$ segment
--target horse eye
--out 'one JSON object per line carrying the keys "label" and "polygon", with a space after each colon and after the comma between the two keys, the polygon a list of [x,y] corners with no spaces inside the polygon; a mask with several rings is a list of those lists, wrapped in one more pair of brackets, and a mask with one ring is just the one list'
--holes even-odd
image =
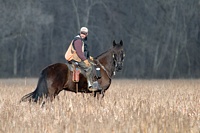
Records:
{"label": "horse eye", "polygon": [[122,51],[121,58],[123,62],[125,55]]}

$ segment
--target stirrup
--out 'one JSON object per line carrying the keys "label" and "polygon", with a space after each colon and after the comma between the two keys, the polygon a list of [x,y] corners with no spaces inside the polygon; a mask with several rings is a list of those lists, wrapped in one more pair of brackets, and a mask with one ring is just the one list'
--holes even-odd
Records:
{"label": "stirrup", "polygon": [[94,81],[92,86],[91,86],[87,88],[91,91],[103,90],[102,89],[99,84],[98,81]]}
{"label": "stirrup", "polygon": [[98,89],[99,88],[95,88],[91,86],[87,89],[90,91],[97,91]]}

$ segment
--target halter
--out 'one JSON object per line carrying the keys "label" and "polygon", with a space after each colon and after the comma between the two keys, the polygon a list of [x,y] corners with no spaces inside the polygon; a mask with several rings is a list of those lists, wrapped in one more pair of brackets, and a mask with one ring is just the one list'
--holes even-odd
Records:
{"label": "halter", "polygon": [[[116,68],[118,63],[122,63],[123,66],[123,62],[124,60],[125,54],[123,52],[123,59],[121,61],[117,61],[116,57],[115,59],[115,55],[114,52],[112,58],[113,56],[113,60],[115,64],[115,70]],[[114,72],[115,74],[115,71]]]}
{"label": "halter", "polygon": [[[115,70],[116,69],[118,61],[117,63],[117,60],[115,58],[115,54],[113,52],[113,57],[112,55],[115,66]],[[115,76],[115,72],[114,70],[114,74]]]}

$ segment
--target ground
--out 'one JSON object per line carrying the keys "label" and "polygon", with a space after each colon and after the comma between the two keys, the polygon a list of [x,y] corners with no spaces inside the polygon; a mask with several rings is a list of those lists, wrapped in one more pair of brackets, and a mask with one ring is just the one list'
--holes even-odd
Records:
{"label": "ground", "polygon": [[47,102],[43,108],[39,104],[19,103],[21,97],[26,94],[31,92],[35,89],[38,79],[33,78],[31,79],[24,78],[22,79],[0,79],[0,133],[18,132],[23,133],[31,133],[35,132],[40,133],[70,133],[74,132],[87,133],[99,132],[104,133],[122,133],[120,132],[133,133],[182,133],[199,133],[200,129],[200,79],[188,80],[147,80],[125,79],[114,79],[109,89],[106,91],[105,96],[102,100],[98,100],[87,94],[85,95],[62,91],[56,99],[52,102]]}

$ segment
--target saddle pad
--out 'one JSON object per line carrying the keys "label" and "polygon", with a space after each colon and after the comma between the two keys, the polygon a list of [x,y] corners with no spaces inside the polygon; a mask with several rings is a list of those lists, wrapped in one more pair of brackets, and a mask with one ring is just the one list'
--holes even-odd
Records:
{"label": "saddle pad", "polygon": [[[75,63],[67,62],[65,63],[68,67],[70,71],[72,71],[73,72],[74,69],[74,65],[76,65],[76,70],[79,70],[81,74],[85,75],[85,71],[79,67],[77,62],[74,62]],[[77,63],[77,64],[76,63]]]}

